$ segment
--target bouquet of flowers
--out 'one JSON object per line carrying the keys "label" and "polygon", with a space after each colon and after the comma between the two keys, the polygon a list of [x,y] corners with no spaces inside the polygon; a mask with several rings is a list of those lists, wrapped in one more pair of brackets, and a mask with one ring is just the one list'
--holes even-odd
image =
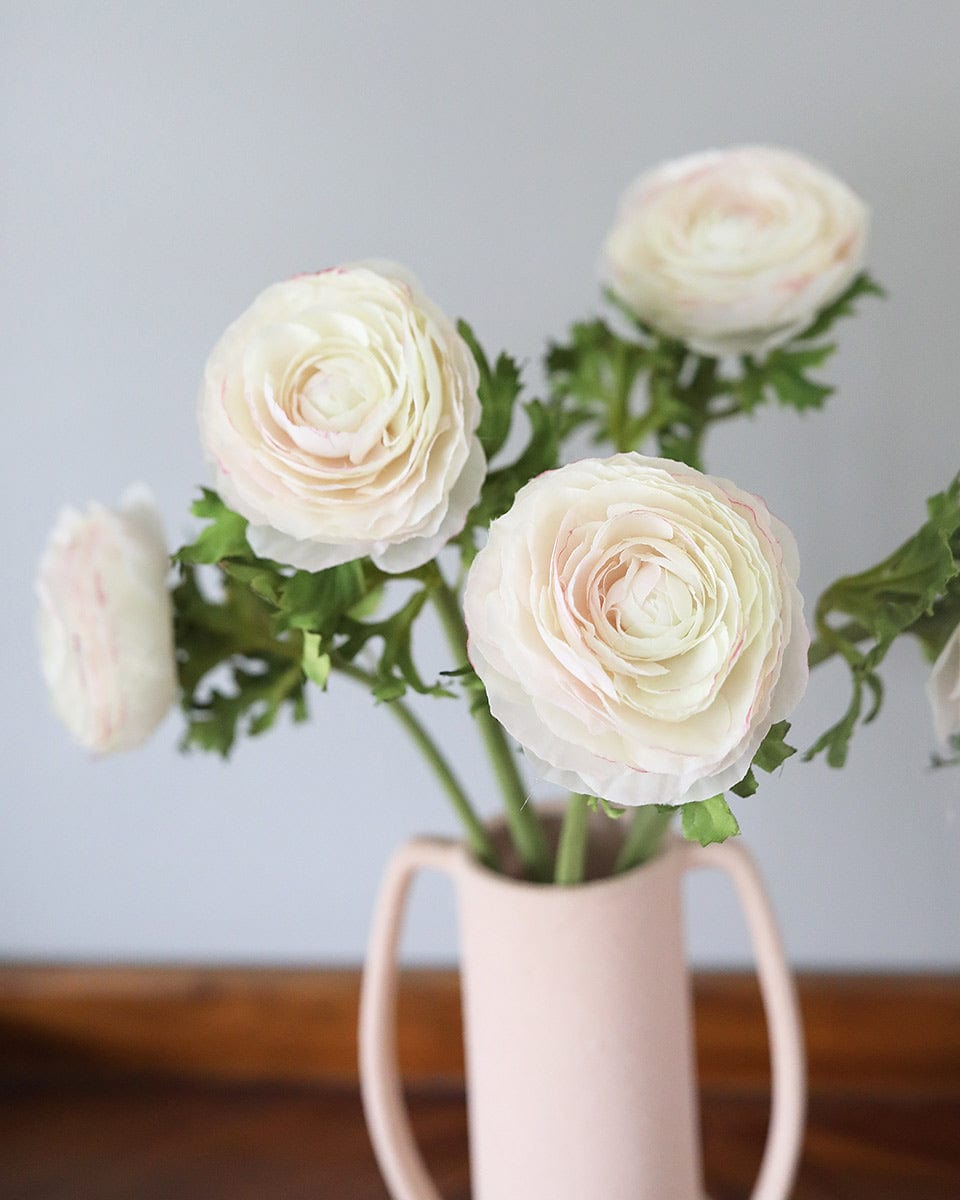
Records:
{"label": "bouquet of flowers", "polygon": [[[835,581],[817,600],[807,633],[793,536],[760,499],[704,471],[710,428],[776,403],[801,411],[822,408],[833,390],[822,378],[839,322],[881,289],[864,270],[868,209],[843,182],[796,154],[762,147],[683,157],[642,176],[626,193],[603,251],[606,316],[583,321],[547,349],[547,396],[524,399],[520,370],[507,353],[491,360],[466,322],[453,323],[405,270],[392,263],[366,262],[302,275],[267,288],[221,336],[205,367],[198,422],[214,480],[192,507],[203,528],[170,558],[150,494],[134,488],[117,508],[63,512],[43,556],[38,579],[42,663],[54,705],[78,743],[99,754],[132,748],[148,736],[176,701],[187,721],[182,746],[229,755],[240,735],[260,735],[285,711],[301,722],[347,679],[401,723],[424,755],[459,816],[475,857],[495,871],[504,865],[448,754],[405,701],[409,692],[468,703],[494,767],[519,868],[528,880],[574,884],[584,879],[587,817],[592,808],[629,822],[616,871],[648,860],[677,811],[684,837],[706,844],[740,832],[731,805],[793,754],[789,721],[812,668],[839,655],[849,669],[849,693],[834,723],[800,756],[843,766],[851,738],[881,708],[883,660],[896,638],[911,634],[934,664],[929,691],[943,763],[960,748],[960,476],[932,497],[916,533],[879,563]],[[523,784],[512,743],[517,743],[543,779],[569,793],[556,853]],[[425,607],[435,607],[449,643],[449,668],[430,678],[418,665],[414,633]],[[604,454],[560,465],[587,433]]]}

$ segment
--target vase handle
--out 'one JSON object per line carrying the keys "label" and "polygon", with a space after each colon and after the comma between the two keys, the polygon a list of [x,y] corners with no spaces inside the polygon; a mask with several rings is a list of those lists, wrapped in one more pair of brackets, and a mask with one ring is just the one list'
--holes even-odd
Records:
{"label": "vase handle", "polygon": [[360,1082],[366,1121],[378,1163],[393,1200],[442,1200],[427,1172],[412,1133],[402,1091],[396,1041],[397,950],[401,933],[406,899],[415,873],[422,869],[435,869],[454,877],[460,857],[457,843],[432,839],[415,839],[399,849],[390,861],[376,903],[361,987],[359,1032]]}
{"label": "vase handle", "polygon": [[806,1102],[805,1059],[801,1021],[794,982],[788,968],[776,922],[756,864],[748,852],[738,843],[729,842],[702,847],[691,843],[683,843],[687,867],[717,867],[731,877],[744,911],[755,954],[762,998],[768,1026],[772,1081],[771,1116],[759,1176],[750,1200],[786,1200],[793,1184],[802,1144]]}

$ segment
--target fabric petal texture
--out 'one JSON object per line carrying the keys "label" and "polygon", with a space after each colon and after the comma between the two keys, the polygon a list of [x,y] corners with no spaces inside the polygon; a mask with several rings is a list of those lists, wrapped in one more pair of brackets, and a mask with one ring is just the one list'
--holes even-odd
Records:
{"label": "fabric petal texture", "polygon": [[863,264],[869,221],[868,208],[844,182],[796,153],[765,147],[742,147],[692,155],[666,164],[640,177],[626,192],[604,248],[602,273],[611,289],[637,316],[658,330],[707,355],[761,355],[792,338],[810,324],[816,314],[844,291]]}
{"label": "fabric petal texture", "polygon": [[55,711],[78,744],[100,755],[134,748],[148,738],[173,704],[177,689],[172,603],[166,583],[169,561],[160,516],[148,491],[140,485],[126,492],[117,511],[92,503],[85,514],[68,508],[60,514],[42,557],[37,579],[39,609],[38,628],[42,670]]}
{"label": "fabric petal texture", "polygon": [[806,690],[808,636],[797,586],[798,556],[791,532],[769,513],[762,501],[731,484],[669,460],[624,453],[605,460],[587,459],[541,475],[519,491],[511,511],[492,524],[489,538],[470,570],[464,600],[470,660],[486,688],[491,710],[549,782],[622,805],[676,804],[709,798],[742,780],[770,726],[788,716]]}
{"label": "fabric petal texture", "polygon": [[225,332],[208,359],[198,404],[201,435],[223,500],[248,520],[250,545],[259,554],[302,569],[318,570],[368,555],[385,571],[401,572],[423,564],[462,529],[482,486],[486,465],[475,431],[479,422],[478,371],[469,348],[446,317],[402,268],[389,263],[343,267],[297,277],[267,288]]}

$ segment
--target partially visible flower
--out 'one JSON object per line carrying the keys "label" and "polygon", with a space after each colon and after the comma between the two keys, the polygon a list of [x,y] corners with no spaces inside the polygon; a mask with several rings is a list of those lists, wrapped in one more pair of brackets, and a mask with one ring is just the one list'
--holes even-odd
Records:
{"label": "partially visible flower", "polygon": [[140,744],[152,733],[174,701],[177,687],[171,598],[166,586],[168,556],[159,514],[150,494],[139,485],[123,495],[119,511],[91,503],[85,515],[71,509],[62,510],[42,556],[37,580],[41,666],[54,708],[78,744],[99,754],[130,749]]}
{"label": "partially visible flower", "polygon": [[487,689],[491,710],[549,782],[624,805],[675,804],[709,798],[743,779],[766,732],[791,712],[806,687],[808,636],[797,586],[798,560],[793,537],[758,498],[676,462],[623,453],[607,460],[584,460],[541,475],[519,491],[511,511],[496,521],[468,576],[464,604],[470,660]]}
{"label": "partially visible flower", "polygon": [[225,501],[250,522],[248,538],[256,553],[306,570],[318,570],[367,555],[385,571],[400,572],[420,566],[461,530],[482,486],[486,465],[475,430],[479,422],[478,370],[468,347],[449,320],[398,266],[388,265],[337,268],[271,285],[224,333],[207,362],[199,409],[201,434],[216,471],[216,485]]}
{"label": "partially visible flower", "polygon": [[639,318],[706,355],[762,353],[792,338],[849,285],[863,263],[869,215],[865,204],[839,179],[799,155],[781,149],[748,147],[697,154],[669,162],[638,179],[623,197],[617,220],[605,243],[605,271],[610,287]]}
{"label": "partially visible flower", "polygon": [[949,638],[933,666],[927,685],[927,693],[931,705],[937,740],[945,751],[949,751],[951,739],[960,733],[960,624]]}

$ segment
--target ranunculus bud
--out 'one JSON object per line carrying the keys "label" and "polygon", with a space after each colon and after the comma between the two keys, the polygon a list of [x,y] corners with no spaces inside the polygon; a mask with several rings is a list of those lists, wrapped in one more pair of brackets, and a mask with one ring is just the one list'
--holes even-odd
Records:
{"label": "ranunculus bud", "polygon": [[617,220],[605,243],[605,273],[610,287],[639,318],[706,355],[760,354],[792,338],[848,286],[862,265],[868,225],[868,208],[842,181],[800,156],[780,149],[748,147],[697,154],[667,163],[638,179],[622,198]]}
{"label": "ranunculus bud", "polygon": [[41,666],[54,708],[78,744],[99,754],[130,749],[140,744],[151,734],[172,705],[177,692],[172,606],[166,583],[169,561],[159,514],[146,488],[134,487],[125,494],[117,511],[92,503],[84,515],[71,508],[61,512],[42,557],[37,580]]}
{"label": "ranunculus bud", "polygon": [[541,475],[519,491],[510,512],[492,524],[488,541],[473,563],[464,595],[470,660],[487,689],[491,710],[551,783],[624,805],[673,804],[710,798],[742,779],[770,726],[790,713],[806,689],[808,636],[796,583],[799,562],[792,534],[753,495],[673,461],[625,453],[606,460],[584,460]]}
{"label": "ranunculus bud", "polygon": [[947,641],[933,666],[927,686],[927,693],[931,705],[937,740],[944,751],[949,751],[951,739],[960,733],[960,624]]}
{"label": "ranunculus bud", "polygon": [[203,441],[216,469],[216,485],[224,500],[250,522],[248,538],[256,553],[309,571],[368,556],[385,571],[400,572],[420,566],[461,530],[482,486],[486,463],[474,431],[479,423],[478,370],[469,349],[449,320],[398,267],[358,265],[302,275],[270,287],[226,331],[209,357],[200,396],[200,424]]}

